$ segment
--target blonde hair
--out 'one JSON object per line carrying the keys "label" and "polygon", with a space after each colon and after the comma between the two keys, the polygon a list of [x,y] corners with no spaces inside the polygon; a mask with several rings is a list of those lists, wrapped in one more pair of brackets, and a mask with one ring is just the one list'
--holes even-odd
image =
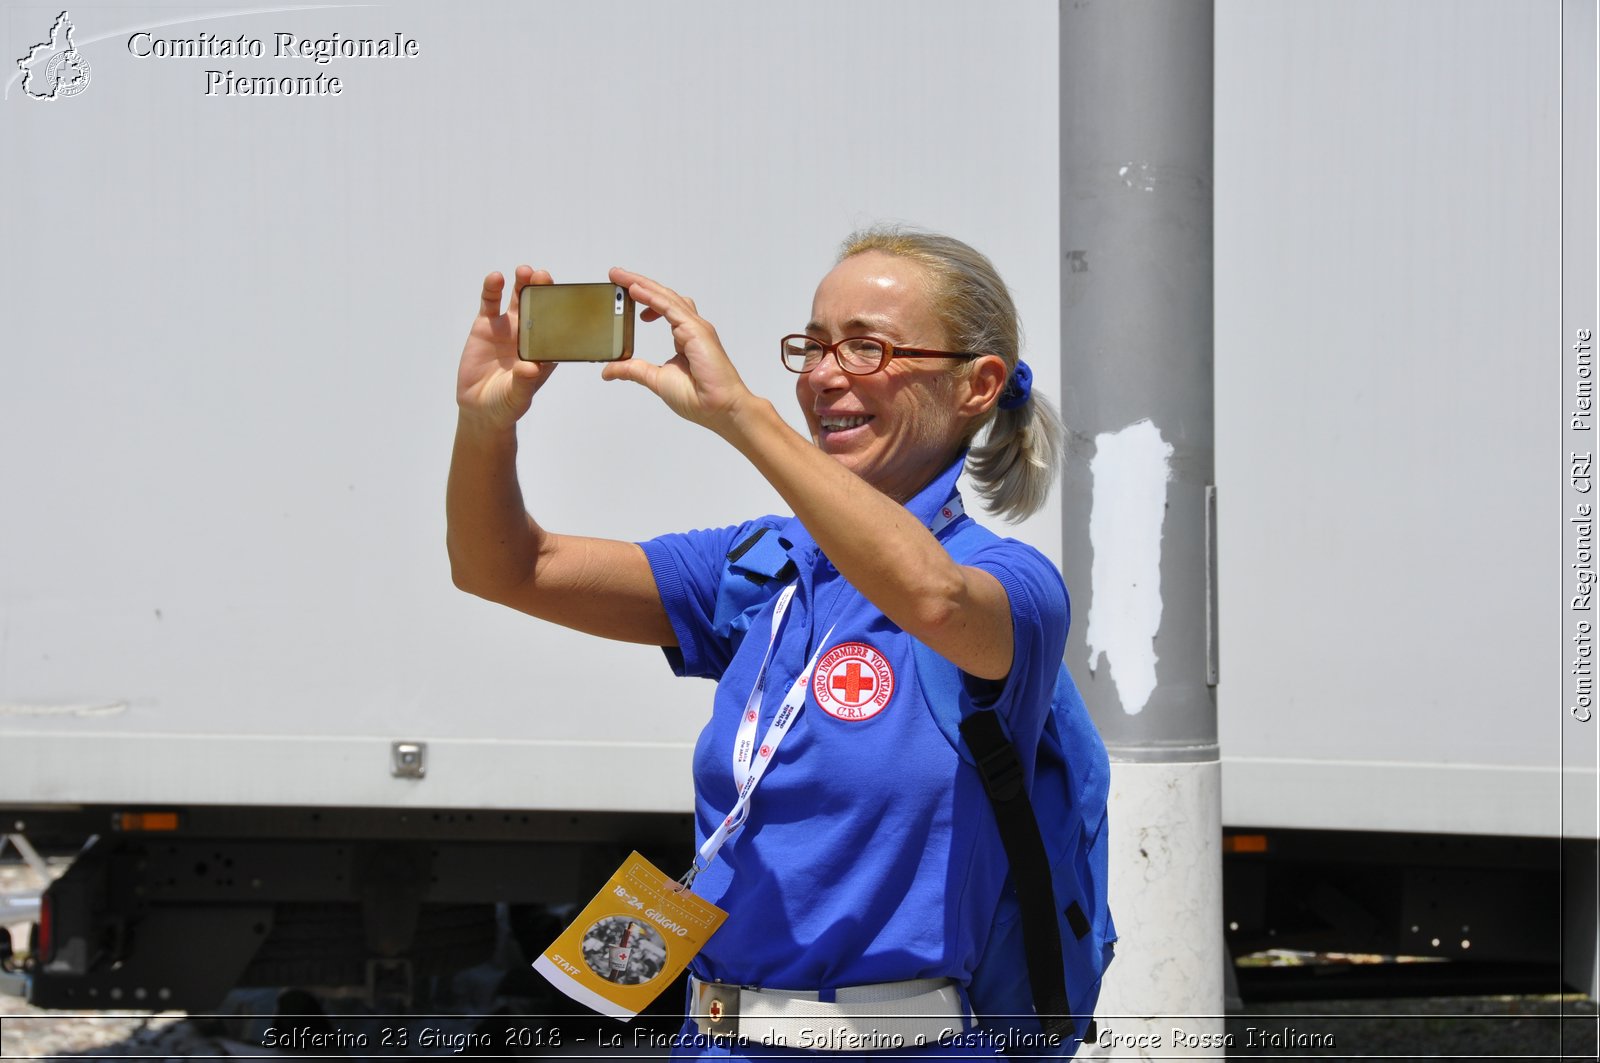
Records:
{"label": "blonde hair", "polygon": [[[853,232],[842,244],[838,262],[872,250],[915,261],[927,270],[935,312],[956,349],[999,355],[1005,362],[1009,379],[1019,360],[1022,330],[1011,294],[989,259],[966,243],[941,234],[895,225],[879,225]],[[1053,405],[1036,389],[1021,406],[1007,411],[996,405],[972,427],[962,444],[971,446],[966,469],[989,511],[1015,522],[1041,509],[1057,476],[1062,453],[1063,426]],[[981,444],[971,444],[985,426],[988,431]],[[969,372],[973,363],[965,361],[955,372]]]}

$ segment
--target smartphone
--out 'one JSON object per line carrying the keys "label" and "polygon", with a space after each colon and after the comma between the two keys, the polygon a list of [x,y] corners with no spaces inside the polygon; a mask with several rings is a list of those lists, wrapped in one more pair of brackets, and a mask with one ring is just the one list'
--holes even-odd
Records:
{"label": "smartphone", "polygon": [[518,347],[519,356],[526,361],[614,361],[629,358],[632,353],[635,305],[625,288],[609,283],[529,285],[521,290]]}

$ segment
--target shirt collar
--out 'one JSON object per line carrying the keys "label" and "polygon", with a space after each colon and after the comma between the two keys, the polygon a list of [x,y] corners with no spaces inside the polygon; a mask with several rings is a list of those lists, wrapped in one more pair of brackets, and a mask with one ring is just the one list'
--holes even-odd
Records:
{"label": "shirt collar", "polygon": [[[963,449],[953,462],[924,486],[904,507],[926,526],[931,526],[947,502],[957,495],[956,484],[964,468],[967,451]],[[777,530],[790,556],[800,565],[809,565],[811,555],[817,548],[814,540],[797,517],[792,517]]]}
{"label": "shirt collar", "polygon": [[926,526],[931,526],[947,502],[957,495],[956,483],[964,469],[966,454],[964,449],[948,467],[925,486],[906,504],[906,508]]}

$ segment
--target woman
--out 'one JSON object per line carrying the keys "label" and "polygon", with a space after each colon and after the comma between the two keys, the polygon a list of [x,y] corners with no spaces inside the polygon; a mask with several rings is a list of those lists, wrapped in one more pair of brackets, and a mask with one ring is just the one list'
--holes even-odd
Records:
{"label": "woman", "polygon": [[[776,489],[795,514],[634,544],[546,533],[525,511],[515,475],[515,425],[556,366],[517,360],[515,315],[522,286],[551,282],[548,274],[519,266],[508,311],[501,313],[504,278],[491,273],[461,361],[457,393],[460,417],[448,491],[450,560],[458,587],[548,620],[605,637],[663,646],[677,673],[718,679],[713,713],[695,748],[698,893],[731,914],[693,964],[692,1011],[739,1010],[742,1038],[810,1049],[872,1048],[937,1041],[939,1031],[963,1027],[963,992],[988,931],[1007,866],[980,781],[935,725],[920,688],[914,639],[959,668],[964,700],[997,710],[1021,751],[1037,744],[1064,648],[1068,602],[1058,571],[1032,547],[990,536],[958,564],[941,543],[967,523],[954,484],[976,434],[990,430],[965,467],[993,508],[1015,519],[1039,508],[1054,477],[1061,426],[1018,359],[1018,322],[1008,291],[986,258],[959,241],[928,233],[880,228],[853,235],[815,293],[809,324],[782,343],[810,438],[795,433],[768,401],[749,392],[695,302],[635,272],[610,271],[643,307],[642,320],[668,322],[677,355],[660,366],[638,359],[608,364],[601,375],[646,385],[675,412],[734,445]],[[810,1040],[763,1017],[799,994],[816,1003],[812,1029],[854,1031]],[[927,1018],[873,1024],[882,1041],[866,1042],[852,1015],[898,1011]],[[777,745],[766,730],[786,698],[802,707]],[[744,805],[739,787],[764,752],[770,767]],[[738,757],[759,735],[768,749]]]}

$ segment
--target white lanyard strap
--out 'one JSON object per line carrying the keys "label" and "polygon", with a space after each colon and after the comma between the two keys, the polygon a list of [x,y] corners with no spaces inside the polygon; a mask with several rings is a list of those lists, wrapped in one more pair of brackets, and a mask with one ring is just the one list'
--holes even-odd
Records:
{"label": "white lanyard strap", "polygon": [[764,692],[766,676],[776,645],[779,632],[788,607],[796,590],[796,584],[792,583],[780,593],[775,605],[771,623],[771,632],[767,649],[745,707],[738,730],[733,752],[733,773],[736,786],[742,783],[748,773],[748,767],[760,707]]}
{"label": "white lanyard strap", "polygon": [[937,536],[946,527],[964,514],[964,504],[959,494],[953,494],[949,500],[939,510],[929,525],[931,533]]}
{"label": "white lanyard strap", "polygon": [[[832,632],[831,627],[817,647],[802,673],[797,677],[763,736],[760,749],[746,752],[746,763],[737,801],[699,850],[695,864],[685,878],[685,885],[691,884],[695,875],[709,865],[727,838],[741,826],[748,814],[751,797],[803,706],[811,674]],[[741,735],[748,730],[752,735],[756,727],[751,711],[747,710],[740,724]],[[752,695],[755,703],[759,704],[759,689],[765,684],[758,680],[758,689]],[[736,769],[735,782],[741,778]],[[749,740],[742,738],[736,746]]]}
{"label": "white lanyard strap", "polygon": [[[810,678],[823,650],[828,644],[833,627],[817,642],[815,650],[802,673],[795,680],[757,748],[754,741],[767,675],[783,620],[796,589],[791,583],[779,596],[774,607],[769,643],[739,724],[732,756],[733,779],[740,790],[735,804],[699,849],[696,860],[680,881],[686,887],[690,886],[698,873],[709,865],[729,836],[740,828],[748,815],[751,795],[774,758],[779,747],[803,707]],[[936,535],[965,512],[960,495],[953,495],[930,522],[930,531]]]}
{"label": "white lanyard strap", "polygon": [[681,881],[687,888],[699,872],[709,865],[728,837],[742,825],[748,814],[751,797],[803,706],[811,675],[833,628],[819,642],[805,668],[792,684],[777,713],[762,737],[759,749],[754,748],[754,738],[768,670],[784,615],[796,588],[792,583],[780,596],[774,610],[769,645],[739,725],[733,760],[734,781],[740,786],[735,804],[699,849],[696,860]]}

